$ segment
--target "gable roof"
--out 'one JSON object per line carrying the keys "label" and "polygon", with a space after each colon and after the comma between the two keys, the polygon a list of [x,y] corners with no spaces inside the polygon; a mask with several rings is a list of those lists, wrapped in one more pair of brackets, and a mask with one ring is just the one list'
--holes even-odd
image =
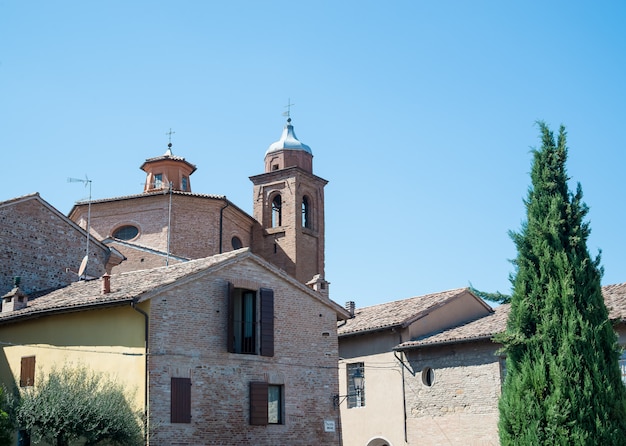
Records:
{"label": "gable roof", "polygon": [[0,314],[0,325],[21,320],[39,317],[44,315],[85,310],[97,307],[107,307],[124,305],[148,300],[163,289],[181,280],[192,279],[196,274],[219,269],[230,264],[248,259],[267,269],[331,308],[341,317],[348,318],[348,313],[344,308],[329,299],[310,289],[279,269],[250,252],[249,247],[201,259],[194,260],[173,265],[111,275],[111,293],[101,294],[102,280],[81,281],[73,283],[68,286],[29,300],[26,308]]}
{"label": "gable roof", "polygon": [[[491,339],[495,335],[505,331],[510,310],[510,304],[504,304],[497,307],[493,313],[471,322],[411,341],[405,342],[395,347],[394,350],[405,350],[427,346],[440,345]],[[626,283],[602,286],[602,293],[609,312],[609,319],[615,322],[626,322]]]}
{"label": "gable roof", "polygon": [[405,327],[437,308],[455,299],[468,294],[484,305],[488,311],[493,311],[487,304],[472,293],[469,288],[460,288],[434,293],[356,309],[354,318],[348,320],[338,328],[338,336],[344,336],[382,330],[397,327]]}

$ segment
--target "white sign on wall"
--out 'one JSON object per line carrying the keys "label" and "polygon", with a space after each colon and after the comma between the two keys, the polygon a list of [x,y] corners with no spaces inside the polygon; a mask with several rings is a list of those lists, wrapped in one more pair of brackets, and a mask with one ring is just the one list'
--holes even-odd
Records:
{"label": "white sign on wall", "polygon": [[335,432],[335,421],[333,420],[324,420],[324,428],[325,432]]}

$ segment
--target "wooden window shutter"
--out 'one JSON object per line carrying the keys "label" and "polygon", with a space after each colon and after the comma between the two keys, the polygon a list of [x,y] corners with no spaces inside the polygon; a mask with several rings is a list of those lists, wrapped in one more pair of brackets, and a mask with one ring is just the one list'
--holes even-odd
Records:
{"label": "wooden window shutter", "polygon": [[262,288],[261,287],[260,292],[261,303],[260,308],[261,316],[260,314],[261,325],[260,329],[261,333],[260,354],[263,356],[274,356],[274,293],[272,289]]}
{"label": "wooden window shutter", "polygon": [[20,386],[21,387],[34,386],[35,370],[35,356],[30,356],[28,357],[22,357],[21,360]]}
{"label": "wooden window shutter", "polygon": [[227,302],[228,307],[227,312],[227,352],[235,353],[234,315],[234,288],[233,284],[229,282],[227,292]]}
{"label": "wooden window shutter", "polygon": [[268,382],[250,382],[250,425],[268,425]]}
{"label": "wooden window shutter", "polygon": [[191,423],[191,378],[181,378],[171,377],[171,423]]}

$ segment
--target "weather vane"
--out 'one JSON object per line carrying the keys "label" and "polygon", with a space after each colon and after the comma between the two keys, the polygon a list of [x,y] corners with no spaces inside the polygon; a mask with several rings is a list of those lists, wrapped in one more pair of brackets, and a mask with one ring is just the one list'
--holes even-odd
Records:
{"label": "weather vane", "polygon": [[281,115],[288,117],[290,120],[290,110],[291,106],[296,105],[292,103],[291,103],[289,97],[288,102],[289,103],[285,106],[287,109],[288,110]]}

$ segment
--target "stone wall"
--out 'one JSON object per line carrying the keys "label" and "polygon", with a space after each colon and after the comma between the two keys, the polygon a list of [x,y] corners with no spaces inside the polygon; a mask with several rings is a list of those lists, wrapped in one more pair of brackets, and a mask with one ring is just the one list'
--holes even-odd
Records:
{"label": "stone wall", "polygon": [[[0,207],[0,297],[12,289],[14,277],[18,276],[22,279],[20,287],[25,294],[61,287],[78,280],[77,272],[86,253],[86,234],[43,200],[37,194],[3,203]],[[98,277],[104,274],[106,261],[109,253],[108,249],[92,239],[90,246],[90,259],[87,266],[86,273],[91,276]]]}
{"label": "stone wall", "polygon": [[[445,346],[434,346],[409,353],[409,362],[415,376],[407,375],[406,388],[407,421],[409,445],[430,445],[449,444],[482,445],[499,444],[497,431],[498,413],[498,402],[501,386],[501,375],[500,358],[496,355],[497,345],[489,341],[475,343],[462,343]],[[430,386],[424,382],[428,382],[428,367],[432,372],[429,378],[434,378]]]}

